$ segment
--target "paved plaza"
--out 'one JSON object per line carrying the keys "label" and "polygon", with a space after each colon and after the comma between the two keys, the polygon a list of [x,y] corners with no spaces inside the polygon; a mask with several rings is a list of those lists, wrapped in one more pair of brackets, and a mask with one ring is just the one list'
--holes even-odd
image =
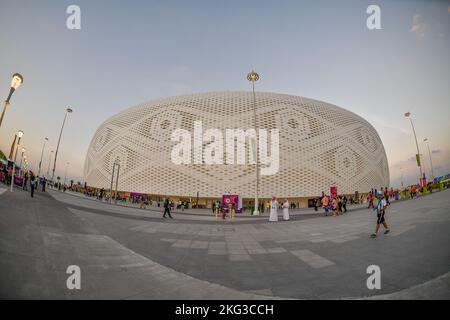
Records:
{"label": "paved plaza", "polygon": [[[380,234],[375,240],[370,238],[376,219],[375,211],[359,208],[339,217],[327,217],[312,213],[295,215],[291,221],[267,222],[267,217],[244,217],[229,221],[216,220],[215,216],[175,213],[173,220],[161,218],[161,213],[156,210],[144,210],[107,204],[51,190],[46,193],[37,192],[34,199],[20,189],[12,193],[0,188],[0,298],[123,299],[289,299],[427,298],[450,299],[450,293],[450,202],[449,191],[436,193],[417,199],[393,203],[387,211],[387,221],[392,231],[387,235]],[[81,290],[69,290],[66,286],[67,275],[66,270],[69,265],[78,265],[81,269]],[[365,284],[369,275],[365,272],[369,265],[378,265],[381,270],[381,290],[369,290]]]}

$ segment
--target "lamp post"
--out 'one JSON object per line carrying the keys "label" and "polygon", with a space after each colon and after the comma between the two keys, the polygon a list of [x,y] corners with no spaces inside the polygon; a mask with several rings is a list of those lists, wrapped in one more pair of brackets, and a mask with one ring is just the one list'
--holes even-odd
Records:
{"label": "lamp post", "polygon": [[12,95],[17,88],[23,83],[23,77],[19,73],[15,73],[12,77],[9,95],[8,96],[4,103],[3,109],[2,112],[0,119],[0,128],[2,123],[6,111],[10,103],[10,98],[11,100]]}
{"label": "lamp post", "polygon": [[56,164],[59,147],[61,138],[66,120],[68,114],[73,112],[73,110],[69,107],[67,107],[66,110],[60,133],[56,150],[55,155],[53,168],[52,173],[52,179],[51,179],[53,182],[56,166]]}
{"label": "lamp post", "polygon": [[255,202],[254,206],[255,206],[253,214],[255,215],[259,215],[259,206],[258,202],[259,186],[259,161],[258,156],[259,148],[258,144],[257,123],[257,119],[256,114],[257,108],[255,90],[255,82],[259,80],[259,74],[253,71],[251,71],[251,72],[247,74],[247,80],[251,82],[252,84],[253,99],[254,107],[253,109],[254,113],[254,119],[255,141],[255,153],[254,157],[255,159],[256,177],[255,198]]}
{"label": "lamp post", "polygon": [[46,143],[48,140],[47,136],[44,140],[43,147],[42,146],[41,156],[39,164],[38,173],[38,177],[40,177],[40,174],[42,162],[43,155]]}
{"label": "lamp post", "polygon": [[119,177],[120,165],[119,161],[116,160],[113,164],[111,180],[110,193],[109,201],[111,205],[112,201],[113,187],[115,170],[116,166],[117,166],[117,168],[116,183],[114,196],[115,200],[115,204],[117,204],[117,197],[118,181]]}
{"label": "lamp post", "polygon": [[[25,180],[25,175],[27,171],[28,163],[26,156],[27,155],[23,155],[23,157],[24,165],[22,169],[22,163],[21,166],[21,170],[22,184],[22,188],[24,188]],[[22,150],[24,150],[23,148]]]}
{"label": "lamp post", "polygon": [[428,150],[430,162],[431,172],[433,183],[434,181],[434,177],[435,179],[434,173],[432,159],[430,148],[429,146],[429,142],[428,138],[425,138],[423,141],[426,143]]}
{"label": "lamp post", "polygon": [[64,181],[64,185],[66,185],[67,171],[68,167],[70,163],[68,162],[66,163],[65,174]]}
{"label": "lamp post", "polygon": [[11,184],[10,191],[13,192],[14,181],[15,171],[15,163],[17,159],[18,148],[20,144],[20,141],[23,135],[23,131],[21,130],[20,129],[17,133],[17,137],[18,137],[16,149],[14,158],[12,171],[11,180]]}
{"label": "lamp post", "polygon": [[420,177],[419,182],[421,187],[422,186],[423,176],[422,163],[421,163],[419,147],[415,130],[410,112],[406,112],[404,115],[405,117],[409,119],[411,124],[415,140],[417,150],[416,159],[417,163],[419,167],[420,173]]}
{"label": "lamp post", "polygon": [[22,148],[20,165],[20,170],[23,171],[22,168],[22,163],[24,158],[24,154],[26,150],[25,148]]}
{"label": "lamp post", "polygon": [[49,177],[50,164],[51,162],[52,155],[54,152],[52,149],[49,155],[49,159],[47,173],[47,177]]}
{"label": "lamp post", "polygon": [[402,168],[400,168],[401,176],[401,187],[403,188],[404,187],[403,178],[403,172]]}

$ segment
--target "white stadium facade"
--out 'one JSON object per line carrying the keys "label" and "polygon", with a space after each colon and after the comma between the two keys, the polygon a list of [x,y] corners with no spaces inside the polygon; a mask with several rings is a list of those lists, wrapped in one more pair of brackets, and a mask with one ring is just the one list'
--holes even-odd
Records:
{"label": "white stadium facade", "polygon": [[[110,188],[113,165],[116,161],[120,166],[118,191],[147,194],[156,199],[167,196],[174,200],[186,200],[195,202],[198,196],[200,206],[210,207],[213,201],[220,199],[223,194],[240,194],[244,200],[244,205],[252,203],[255,195],[255,164],[248,161],[244,164],[229,163],[219,164],[209,164],[192,162],[188,164],[176,164],[170,157],[175,144],[171,137],[174,130],[181,129],[194,133],[194,123],[201,121],[203,132],[211,127],[225,132],[229,128],[249,129],[255,127],[254,104],[252,92],[211,92],[160,99],[129,108],[105,121],[97,130],[90,144],[86,158],[84,172],[86,185],[96,188]],[[339,194],[365,193],[374,188],[389,186],[389,172],[387,159],[383,145],[375,129],[365,120],[351,112],[331,104],[302,97],[283,94],[256,92],[256,129],[279,129],[279,169],[274,175],[260,175],[259,199],[269,199],[273,196],[286,198],[302,207],[308,206],[308,200],[330,192],[330,186],[336,186]]]}

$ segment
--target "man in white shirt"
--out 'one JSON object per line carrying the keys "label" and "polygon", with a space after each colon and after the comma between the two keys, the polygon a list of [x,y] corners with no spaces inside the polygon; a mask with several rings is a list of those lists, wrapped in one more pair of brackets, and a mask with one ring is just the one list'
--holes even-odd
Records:
{"label": "man in white shirt", "polygon": [[272,222],[277,222],[278,220],[277,210],[279,205],[279,204],[276,198],[274,197],[272,197],[272,199],[270,203],[270,212],[269,221]]}
{"label": "man in white shirt", "polygon": [[381,224],[384,226],[385,230],[384,234],[386,234],[390,232],[390,230],[386,222],[385,223],[385,218],[386,200],[385,200],[383,195],[379,194],[378,196],[377,211],[377,221],[375,233],[372,234],[371,237],[374,238],[376,237]]}

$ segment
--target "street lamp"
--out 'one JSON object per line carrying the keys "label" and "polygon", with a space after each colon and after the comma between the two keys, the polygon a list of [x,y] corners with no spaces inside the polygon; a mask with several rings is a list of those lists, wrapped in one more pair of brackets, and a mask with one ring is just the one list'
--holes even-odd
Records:
{"label": "street lamp", "polygon": [[[22,152],[24,165],[22,169],[22,160],[21,163],[21,170],[22,184],[22,188],[24,188],[25,180],[25,174],[27,171],[28,163],[26,155],[23,155],[23,152]],[[22,151],[23,151],[25,150],[23,147]]]}
{"label": "street lamp", "polygon": [[[117,204],[117,197],[118,183],[120,168],[120,161],[116,160],[113,164],[112,172],[111,181],[110,195],[109,202],[112,203],[112,198],[113,186],[115,170],[115,169],[117,165],[117,171],[115,187],[114,200],[115,204]],[[197,203],[197,208],[198,206],[198,201]]]}
{"label": "street lamp", "polygon": [[411,124],[415,140],[417,150],[416,159],[417,163],[419,167],[420,173],[420,177],[419,182],[421,187],[422,186],[423,176],[422,164],[421,164],[419,147],[415,130],[410,112],[406,112],[404,115],[405,117],[409,119]]}
{"label": "street lamp", "polygon": [[423,141],[426,143],[428,150],[430,161],[431,173],[433,181],[434,183],[434,177],[435,179],[434,173],[432,159],[431,153],[429,145],[429,141],[428,138],[425,138]]}
{"label": "street lamp", "polygon": [[64,185],[66,185],[67,170],[68,167],[70,163],[68,161],[66,164],[65,172]]}
{"label": "street lamp", "polygon": [[54,152],[52,149],[49,155],[49,160],[48,164],[47,177],[49,177],[49,173],[51,160],[52,155]]}
{"label": "street lamp", "polygon": [[403,178],[403,172],[402,168],[400,168],[401,176],[401,187],[403,188],[404,187]]}
{"label": "street lamp", "polygon": [[4,115],[10,103],[10,98],[11,100],[12,95],[17,88],[23,83],[23,77],[19,73],[15,73],[12,77],[9,95],[8,96],[4,103],[3,110],[0,119],[0,128],[4,117]]}
{"label": "street lamp", "polygon": [[42,149],[41,156],[39,164],[38,173],[38,177],[40,177],[40,174],[42,161],[44,150],[46,143],[48,140],[47,136],[45,139],[44,137],[44,141]]}
{"label": "street lamp", "polygon": [[22,163],[24,159],[24,154],[26,150],[25,148],[22,148],[21,156],[20,169],[22,171],[23,171],[22,168]]}
{"label": "street lamp", "polygon": [[73,110],[69,107],[67,107],[66,110],[60,133],[56,150],[55,154],[53,170],[52,171],[52,179],[51,179],[53,182],[56,166],[56,164],[59,147],[62,134],[67,116],[68,114],[73,112]]}
{"label": "street lamp", "polygon": [[10,191],[13,192],[14,181],[15,171],[15,163],[17,159],[18,148],[20,144],[20,141],[23,135],[23,131],[21,130],[19,130],[16,135],[17,135],[18,138],[17,143],[14,159],[13,164],[11,179],[11,184]]}
{"label": "street lamp", "polygon": [[255,82],[259,80],[259,74],[255,72],[252,70],[251,72],[247,74],[247,80],[251,82],[252,83],[253,101],[254,105],[253,112],[254,110],[254,115],[255,145],[255,152],[254,159],[255,157],[256,178],[255,201],[254,215],[259,215],[258,195],[259,191],[259,169],[258,156],[259,148],[258,144],[257,123],[257,119],[256,114],[257,108],[255,90]]}

